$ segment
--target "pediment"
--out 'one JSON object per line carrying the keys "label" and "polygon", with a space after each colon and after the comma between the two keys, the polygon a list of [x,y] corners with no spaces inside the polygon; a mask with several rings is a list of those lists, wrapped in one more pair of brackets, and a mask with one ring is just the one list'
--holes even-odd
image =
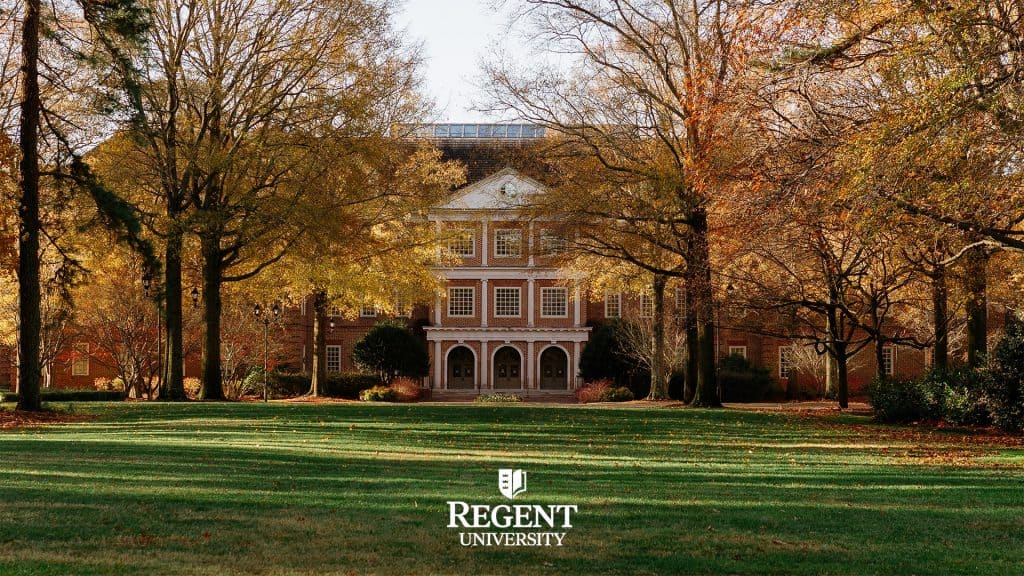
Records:
{"label": "pediment", "polygon": [[529,197],[543,190],[543,185],[511,168],[506,168],[488,177],[466,186],[458,191],[445,203],[436,208],[443,210],[496,210],[521,208],[529,203]]}

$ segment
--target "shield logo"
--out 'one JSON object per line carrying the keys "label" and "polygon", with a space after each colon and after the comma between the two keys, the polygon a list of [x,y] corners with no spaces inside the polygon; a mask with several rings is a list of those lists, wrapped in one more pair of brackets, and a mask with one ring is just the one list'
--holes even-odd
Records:
{"label": "shield logo", "polygon": [[498,474],[498,483],[501,494],[510,499],[514,499],[519,494],[527,490],[527,478],[526,472],[520,469],[499,469]]}

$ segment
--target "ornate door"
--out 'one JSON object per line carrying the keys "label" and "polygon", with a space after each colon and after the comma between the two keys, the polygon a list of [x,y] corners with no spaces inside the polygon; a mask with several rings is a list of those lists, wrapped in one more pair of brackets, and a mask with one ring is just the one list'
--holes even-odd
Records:
{"label": "ornate door", "polygon": [[564,351],[557,347],[552,346],[543,351],[540,358],[540,368],[541,372],[540,383],[540,389],[545,390],[564,390],[568,389],[568,359]]}
{"label": "ornate door", "polygon": [[517,349],[510,346],[506,346],[499,349],[494,356],[493,377],[493,388],[501,389],[522,388],[521,367],[521,356]]}
{"label": "ornate door", "polygon": [[447,389],[471,389],[475,388],[474,377],[474,372],[475,358],[471,350],[463,346],[458,346],[449,351],[447,359]]}

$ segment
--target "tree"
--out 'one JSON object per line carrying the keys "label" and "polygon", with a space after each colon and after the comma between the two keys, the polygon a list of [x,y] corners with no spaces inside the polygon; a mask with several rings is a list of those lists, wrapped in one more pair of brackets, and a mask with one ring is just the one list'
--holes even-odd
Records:
{"label": "tree", "polygon": [[429,374],[429,357],[425,344],[410,331],[404,324],[396,322],[381,322],[374,327],[361,339],[353,347],[353,360],[360,369],[376,373],[385,385],[397,377],[423,378]]}

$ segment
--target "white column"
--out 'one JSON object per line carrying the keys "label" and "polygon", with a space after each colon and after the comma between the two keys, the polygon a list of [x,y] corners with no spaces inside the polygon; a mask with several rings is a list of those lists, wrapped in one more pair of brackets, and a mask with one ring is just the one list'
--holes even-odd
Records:
{"label": "white column", "polygon": [[487,267],[489,259],[489,221],[485,219],[482,223],[481,250],[481,262],[483,267]]}
{"label": "white column", "polygon": [[479,388],[482,389],[486,386],[488,388],[493,388],[493,383],[489,377],[488,366],[489,362],[488,347],[488,342],[486,340],[481,341],[480,354],[480,365],[478,383],[479,381]]}
{"label": "white column", "polygon": [[574,294],[574,327],[581,327],[581,292],[579,287],[576,287]]}
{"label": "white column", "polygon": [[573,341],[573,374],[567,379],[570,384],[570,388],[573,389],[577,388],[577,384],[576,380],[579,372],[579,368],[581,345],[580,341]]}
{"label": "white column", "polygon": [[528,266],[534,266],[534,229],[532,220],[528,224],[528,231],[527,229],[528,237],[527,241],[528,257]]}
{"label": "white column", "polygon": [[535,389],[535,375],[537,371],[534,358],[535,354],[535,344],[532,340],[527,343],[527,357],[526,361],[527,377],[526,381],[527,383],[527,389]]}
{"label": "white column", "polygon": [[441,341],[435,341],[434,346],[434,379],[433,388],[437,388],[440,389],[445,387],[445,384],[443,380],[443,366],[444,360],[442,356],[442,346]]}
{"label": "white column", "polygon": [[487,327],[489,314],[488,307],[488,298],[489,294],[488,281],[486,278],[481,280],[480,314],[481,327]]}
{"label": "white column", "polygon": [[535,281],[532,277],[528,279],[527,311],[527,327],[533,327],[535,323],[534,321],[535,303]]}
{"label": "white column", "polygon": [[435,302],[435,307],[434,311],[435,323],[436,326],[440,326],[442,322],[442,299],[440,295],[437,295]]}

